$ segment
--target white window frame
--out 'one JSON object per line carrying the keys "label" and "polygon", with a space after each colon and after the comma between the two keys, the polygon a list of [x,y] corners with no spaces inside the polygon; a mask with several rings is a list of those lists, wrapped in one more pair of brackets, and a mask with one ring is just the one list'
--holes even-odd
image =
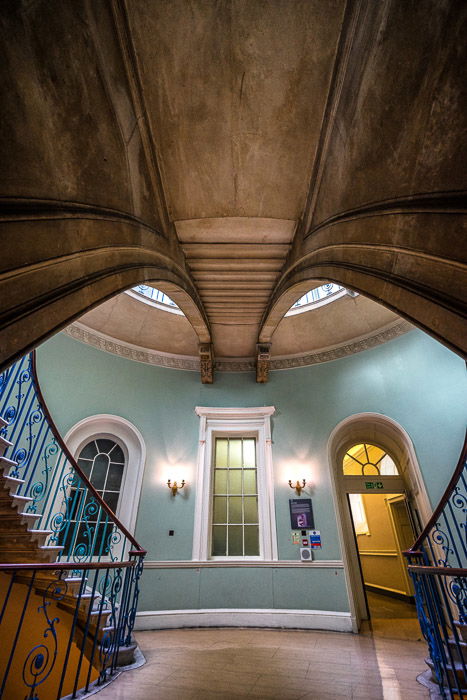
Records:
{"label": "white window frame", "polygon": [[[274,500],[274,491],[272,449],[270,418],[275,413],[275,407],[235,408],[198,407],[194,410],[200,418],[199,445],[197,465],[196,496],[192,557],[194,561],[235,561],[258,560],[277,561],[278,557]],[[259,556],[212,557],[210,553],[211,537],[213,461],[215,437],[252,437],[256,438],[259,524],[259,540],[260,552]]]}
{"label": "white window frame", "polygon": [[92,440],[101,438],[114,440],[122,449],[125,457],[125,466],[117,509],[115,515],[131,534],[134,535],[146,456],[146,449],[143,437],[138,429],[130,422],[119,416],[108,414],[99,414],[82,419],[70,429],[64,439],[66,444],[73,456],[77,459],[83,447]]}

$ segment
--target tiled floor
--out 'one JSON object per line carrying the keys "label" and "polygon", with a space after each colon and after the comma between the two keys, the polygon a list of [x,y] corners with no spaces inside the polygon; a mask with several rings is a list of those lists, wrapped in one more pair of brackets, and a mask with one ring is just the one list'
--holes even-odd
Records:
{"label": "tiled floor", "polygon": [[426,646],[421,642],[376,636],[369,632],[358,635],[313,631],[254,629],[187,629],[139,632],[135,635],[147,662],[141,669],[125,672],[114,682],[97,694],[96,700],[233,700],[237,698],[276,698],[280,700],[327,700],[345,698],[372,700],[409,700],[429,697],[428,691],[416,682],[416,676],[425,669]]}

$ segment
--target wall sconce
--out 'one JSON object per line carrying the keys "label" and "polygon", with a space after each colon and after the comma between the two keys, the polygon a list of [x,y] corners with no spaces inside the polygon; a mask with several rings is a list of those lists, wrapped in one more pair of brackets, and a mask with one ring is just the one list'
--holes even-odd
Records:
{"label": "wall sconce", "polygon": [[301,494],[302,489],[304,489],[306,485],[306,481],[304,478],[301,485],[298,479],[294,485],[290,479],[288,482],[289,486],[296,491],[297,495],[300,496]]}
{"label": "wall sconce", "polygon": [[174,481],[172,485],[170,478],[167,483],[167,486],[171,489],[172,493],[172,497],[176,495],[179,489],[182,489],[185,485],[185,480],[182,480],[181,484],[179,486],[177,482],[178,481]]}

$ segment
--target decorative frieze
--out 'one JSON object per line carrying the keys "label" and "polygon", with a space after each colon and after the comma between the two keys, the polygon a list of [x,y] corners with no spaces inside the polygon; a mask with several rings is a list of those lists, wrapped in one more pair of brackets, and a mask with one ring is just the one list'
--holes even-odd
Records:
{"label": "decorative frieze", "polygon": [[[200,358],[193,356],[185,356],[145,349],[122,341],[117,341],[106,335],[76,322],[66,328],[64,332],[75,339],[107,352],[132,360],[157,366],[199,372],[201,368]],[[412,325],[404,320],[400,320],[383,329],[352,341],[335,346],[335,347],[294,356],[271,358],[269,364],[269,370],[277,370],[298,368],[335,360],[366,350],[373,348],[398,337],[413,329]],[[254,372],[256,368],[255,358],[220,358],[213,361],[213,370],[223,372]]]}

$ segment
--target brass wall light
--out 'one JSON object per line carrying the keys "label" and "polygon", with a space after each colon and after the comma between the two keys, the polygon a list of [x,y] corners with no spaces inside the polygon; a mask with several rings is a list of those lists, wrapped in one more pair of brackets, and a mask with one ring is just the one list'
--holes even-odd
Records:
{"label": "brass wall light", "polygon": [[178,490],[182,489],[185,485],[185,480],[182,480],[181,484],[179,486],[177,482],[178,481],[174,481],[172,485],[170,478],[167,483],[167,486],[171,489],[172,493],[172,496],[175,496],[177,494]]}
{"label": "brass wall light", "polygon": [[299,496],[301,495],[301,491],[305,488],[306,484],[306,480],[304,478],[301,485],[298,479],[294,485],[290,479],[288,482],[289,486],[296,491],[297,495]]}

